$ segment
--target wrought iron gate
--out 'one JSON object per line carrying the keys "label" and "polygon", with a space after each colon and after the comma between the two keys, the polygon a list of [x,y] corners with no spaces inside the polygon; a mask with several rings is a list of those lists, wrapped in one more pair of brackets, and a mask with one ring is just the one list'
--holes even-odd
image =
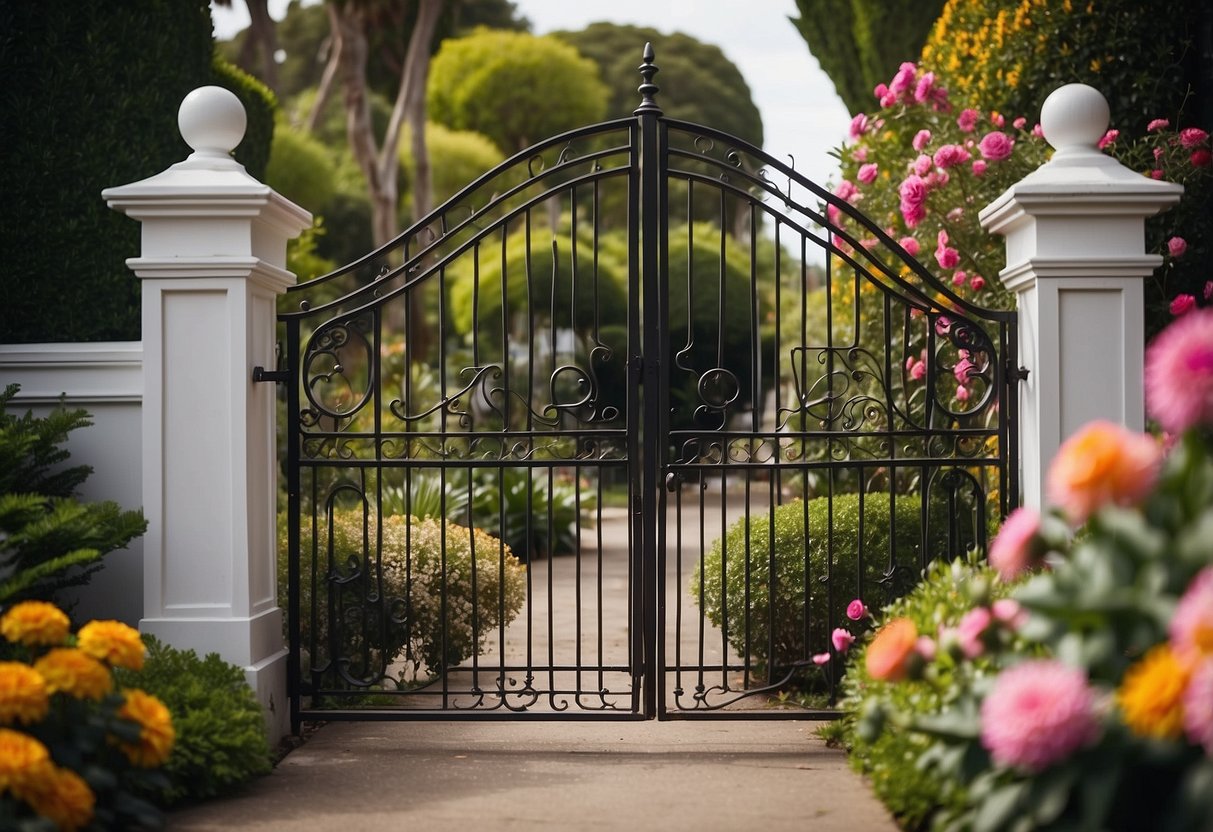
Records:
{"label": "wrought iron gate", "polygon": [[[636,117],[585,127],[542,142],[485,174],[388,245],[348,266],[295,288],[298,308],[279,316],[286,330],[285,369],[265,376],[286,382],[288,505],[283,524],[291,718],[649,718],[822,716],[822,708],[783,707],[789,700],[825,704],[833,693],[837,659],[818,665],[843,606],[855,596],[876,604],[908,589],[927,560],[984,546],[989,524],[1016,499],[1014,313],[978,309],[955,295],[856,210],[761,150],[713,129],[665,118],[657,103],[652,49],[646,46]],[[817,251],[827,253],[821,286],[810,285]]]}

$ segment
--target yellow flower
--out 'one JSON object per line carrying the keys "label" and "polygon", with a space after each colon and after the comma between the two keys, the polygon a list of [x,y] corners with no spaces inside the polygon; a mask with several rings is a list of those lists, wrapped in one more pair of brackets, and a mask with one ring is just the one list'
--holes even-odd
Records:
{"label": "yellow flower", "polygon": [[0,795],[11,788],[21,786],[35,774],[40,766],[49,762],[49,755],[45,746],[37,740],[23,733],[0,727]]}
{"label": "yellow flower", "polygon": [[7,724],[17,721],[27,725],[39,721],[46,715],[49,704],[49,697],[46,684],[41,675],[24,663],[16,662],[0,662],[0,723]]}
{"label": "yellow flower", "polygon": [[140,726],[141,732],[138,744],[119,742],[119,747],[134,765],[146,768],[156,767],[164,763],[170,755],[175,737],[169,710],[159,699],[138,689],[128,689],[123,691],[126,700],[116,715]]}
{"label": "yellow flower", "polygon": [[77,634],[77,646],[87,654],[112,666],[136,670],[143,668],[145,648],[138,631],[122,622],[110,620],[99,620],[90,622],[82,627]]}
{"label": "yellow flower", "polygon": [[0,632],[8,641],[29,646],[55,646],[63,644],[67,639],[70,624],[67,616],[53,604],[40,601],[25,601],[12,606],[0,620]]}
{"label": "yellow flower", "polygon": [[109,670],[99,661],[76,648],[55,648],[37,660],[33,668],[45,679],[49,693],[63,692],[77,698],[98,700],[112,690],[112,680]]}
{"label": "yellow flower", "polygon": [[41,816],[55,822],[63,832],[72,832],[88,825],[94,816],[95,797],[87,783],[78,775],[69,769],[56,767],[48,762],[41,766],[36,777],[31,777],[18,788],[14,788],[14,794],[27,803]]}
{"label": "yellow flower", "polygon": [[1178,660],[1168,644],[1162,644],[1150,650],[1143,659],[1127,671],[1116,698],[1125,722],[1133,732],[1143,736],[1162,738],[1178,738],[1183,732],[1182,698],[1190,675],[1190,668]]}

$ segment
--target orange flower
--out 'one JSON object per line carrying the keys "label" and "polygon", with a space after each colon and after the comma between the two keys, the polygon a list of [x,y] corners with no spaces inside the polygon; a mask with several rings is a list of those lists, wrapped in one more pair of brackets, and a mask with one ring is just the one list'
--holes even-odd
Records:
{"label": "orange flower", "polygon": [[159,699],[138,689],[128,689],[124,691],[125,701],[116,715],[140,726],[141,732],[138,744],[120,742],[119,747],[134,765],[146,768],[159,766],[167,760],[172,749],[175,737],[169,710]]}
{"label": "orange flower", "polygon": [[1170,647],[1165,643],[1150,649],[1142,660],[1128,669],[1116,696],[1124,721],[1133,732],[1139,735],[1167,739],[1179,738],[1183,732],[1183,695],[1191,674],[1190,666],[1180,661]]}
{"label": "orange flower", "polygon": [[12,606],[0,619],[0,632],[8,641],[29,646],[55,646],[63,644],[66,640],[69,632],[70,624],[67,616],[53,604],[41,601],[25,601]]}
{"label": "orange flower", "polygon": [[49,763],[49,754],[45,746],[36,739],[20,732],[0,727],[0,795],[11,788],[18,788],[38,773],[40,766]]}
{"label": "orange flower", "polygon": [[36,661],[34,668],[46,682],[49,693],[64,692],[76,698],[99,700],[112,689],[112,678],[108,669],[99,661],[76,648],[55,648]]}
{"label": "orange flower", "polygon": [[84,625],[77,634],[77,646],[86,653],[95,658],[116,667],[138,670],[143,668],[145,648],[138,631],[122,622],[110,620],[96,620]]}
{"label": "orange flower", "polygon": [[39,815],[52,821],[64,832],[73,832],[88,825],[94,816],[95,797],[87,783],[73,771],[46,763],[40,769],[37,776],[29,778],[18,788],[14,788],[14,794],[29,804]]}
{"label": "orange flower", "polygon": [[918,634],[913,622],[906,618],[898,618],[886,624],[876,635],[868,648],[866,656],[866,668],[870,677],[877,680],[895,682],[906,678],[910,661],[915,652]]}
{"label": "orange flower", "polygon": [[49,705],[49,698],[46,684],[41,675],[29,666],[19,662],[0,662],[0,723],[8,724],[17,721],[27,725],[39,721],[46,715]]}
{"label": "orange flower", "polygon": [[1048,471],[1048,492],[1050,500],[1061,507],[1074,524],[1081,523],[1106,504],[1133,505],[1145,497],[1154,486],[1162,458],[1162,450],[1151,437],[1132,432],[1118,425],[1104,421],[1096,421],[1087,425],[1062,444]]}

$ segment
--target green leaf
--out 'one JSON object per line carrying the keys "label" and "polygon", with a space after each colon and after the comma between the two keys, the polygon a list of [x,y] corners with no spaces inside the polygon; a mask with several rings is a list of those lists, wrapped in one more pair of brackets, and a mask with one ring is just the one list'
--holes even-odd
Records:
{"label": "green leaf", "polygon": [[979,806],[974,821],[974,832],[996,832],[1007,827],[1023,807],[1023,801],[1030,787],[1030,782],[1013,782],[992,790]]}

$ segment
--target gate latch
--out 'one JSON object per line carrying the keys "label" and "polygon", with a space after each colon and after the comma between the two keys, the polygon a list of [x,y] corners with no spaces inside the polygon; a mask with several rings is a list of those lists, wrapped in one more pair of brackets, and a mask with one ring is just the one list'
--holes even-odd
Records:
{"label": "gate latch", "polygon": [[286,370],[266,370],[261,366],[254,366],[252,373],[252,381],[256,383],[264,382],[283,383],[290,381],[290,372]]}

